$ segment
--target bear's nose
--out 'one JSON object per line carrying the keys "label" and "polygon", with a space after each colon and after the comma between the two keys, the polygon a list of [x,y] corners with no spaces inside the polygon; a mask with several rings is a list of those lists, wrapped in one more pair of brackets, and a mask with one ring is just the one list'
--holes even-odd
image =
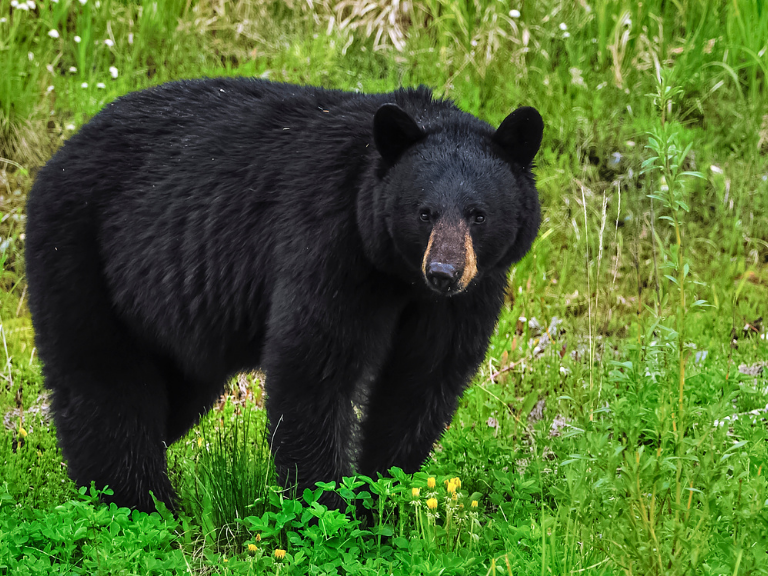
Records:
{"label": "bear's nose", "polygon": [[448,292],[458,279],[458,272],[455,266],[450,264],[437,262],[438,263],[429,263],[427,271],[427,278],[431,286],[435,289],[441,292]]}

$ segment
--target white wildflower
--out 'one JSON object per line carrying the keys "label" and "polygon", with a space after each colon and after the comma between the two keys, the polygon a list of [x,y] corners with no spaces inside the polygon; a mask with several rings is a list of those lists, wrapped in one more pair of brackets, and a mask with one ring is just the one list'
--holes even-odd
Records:
{"label": "white wildflower", "polygon": [[11,7],[13,8],[17,8],[19,6],[18,1],[19,0],[12,0],[11,3]]}
{"label": "white wildflower", "polygon": [[133,33],[129,33],[128,36],[128,43],[132,45],[133,43],[134,36]]}
{"label": "white wildflower", "polygon": [[33,61],[34,59],[34,53],[32,52],[28,52],[28,57],[29,61]]}
{"label": "white wildflower", "polygon": [[57,30],[56,29],[52,29],[48,31],[48,36],[55,39],[58,39],[60,36]]}
{"label": "white wildflower", "polygon": [[580,69],[575,67],[569,68],[572,78],[571,83],[582,87],[587,87],[587,86],[583,78],[582,73]]}
{"label": "white wildflower", "polygon": [[75,129],[75,125],[73,124],[67,124],[65,127],[66,130],[73,130]]}
{"label": "white wildflower", "polygon": [[88,84],[87,82],[83,82],[81,85],[81,88],[88,88]]}
{"label": "white wildflower", "polygon": [[79,0],[79,1],[81,5],[85,5],[87,2],[87,0]]}
{"label": "white wildflower", "polygon": [[75,38],[74,39],[75,43],[80,43],[81,41],[81,37],[77,35],[73,37]]}
{"label": "white wildflower", "polygon": [[561,31],[565,31],[567,30],[567,26],[566,24],[561,22],[559,25],[559,27]]}
{"label": "white wildflower", "polygon": [[49,93],[53,91],[55,86],[51,85],[49,87],[48,85],[46,92]]}
{"label": "white wildflower", "polygon": [[34,10],[36,7],[34,0],[27,0],[26,4],[30,10]]}
{"label": "white wildflower", "polygon": [[113,47],[114,46],[114,42],[110,39],[105,39],[103,43],[109,47]]}
{"label": "white wildflower", "polygon": [[114,80],[115,79],[118,77],[118,69],[114,66],[110,66],[109,69],[110,74]]}
{"label": "white wildflower", "polygon": [[6,17],[2,17],[1,19],[0,17],[0,24],[6,23],[7,22],[7,18]]}
{"label": "white wildflower", "polygon": [[721,167],[715,165],[711,165],[710,168],[710,170],[714,173],[718,174],[722,174],[723,172],[722,168],[719,168]]}
{"label": "white wildflower", "polygon": [[105,84],[102,82],[100,82],[95,86],[99,89],[105,89]]}
{"label": "white wildflower", "polygon": [[566,32],[563,33],[563,38],[568,38],[570,37],[570,33],[566,31]]}
{"label": "white wildflower", "polygon": [[70,74],[71,73],[75,73],[77,72],[77,68],[73,66],[72,65],[69,69]]}
{"label": "white wildflower", "polygon": [[510,10],[509,15],[510,17],[515,18],[519,18],[521,15],[520,11],[513,9],[514,10]]}

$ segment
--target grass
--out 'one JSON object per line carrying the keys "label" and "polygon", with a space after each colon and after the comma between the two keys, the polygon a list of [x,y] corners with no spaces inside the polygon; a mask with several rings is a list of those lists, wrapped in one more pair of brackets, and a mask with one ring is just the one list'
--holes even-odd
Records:
{"label": "grass", "polygon": [[[0,574],[96,573],[195,574],[768,574],[768,366],[768,345],[764,323],[768,290],[768,10],[760,0],[558,2],[327,0],[180,1],[44,0],[20,4],[0,0],[0,309],[3,359],[0,374]],[[23,256],[24,199],[38,168],[70,134],[115,96],[167,80],[207,75],[242,75],[368,91],[424,83],[496,125],[514,107],[527,103],[539,108],[547,125],[536,171],[545,219],[533,251],[511,271],[509,297],[485,363],[432,457],[413,478],[395,471],[393,479],[354,479],[297,495],[283,494],[270,479],[259,388],[251,376],[245,401],[233,392],[186,438],[170,448],[171,473],[182,498],[182,516],[146,515],[95,505],[94,494],[72,489],[49,422],[25,299]],[[317,501],[322,490],[336,490],[346,502],[371,509],[374,525],[361,524],[354,513],[327,511]],[[444,482],[459,477],[455,499]]]}

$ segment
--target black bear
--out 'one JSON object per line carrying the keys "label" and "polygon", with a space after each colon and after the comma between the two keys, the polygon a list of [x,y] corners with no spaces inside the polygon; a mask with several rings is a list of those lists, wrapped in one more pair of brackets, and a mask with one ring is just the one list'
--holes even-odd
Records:
{"label": "black bear", "polygon": [[[116,503],[145,510],[155,509],[149,492],[172,506],[174,494],[167,475],[165,448],[183,435],[214,402],[230,375],[259,366],[264,370],[272,447],[280,481],[300,489],[356,472],[374,476],[396,465],[411,473],[422,465],[456,408],[459,397],[483,359],[504,300],[509,268],[529,251],[540,224],[540,208],[531,168],[542,138],[543,122],[537,110],[525,106],[509,114],[497,130],[423,88],[368,95],[247,79],[208,79],[174,82],[127,95],[109,104],[64,145],[40,172],[28,200],[26,260],[32,318],[46,385],[51,389],[57,435],[72,478],[80,484],[110,485]],[[361,399],[365,410],[359,419],[352,404]]]}

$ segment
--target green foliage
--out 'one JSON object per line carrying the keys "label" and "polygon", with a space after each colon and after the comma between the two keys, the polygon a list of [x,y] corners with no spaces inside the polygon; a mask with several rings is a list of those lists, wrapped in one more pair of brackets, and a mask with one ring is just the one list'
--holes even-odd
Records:
{"label": "green foliage", "polygon": [[[43,392],[39,365],[36,361],[32,339],[32,329],[28,318],[17,318],[3,310],[0,325],[0,358],[4,359],[0,368],[0,417],[4,425],[0,432],[0,479],[9,495],[21,505],[28,507],[50,507],[69,497],[72,485],[67,476],[55,435],[47,416],[48,396]],[[1,298],[0,303],[8,302],[11,298]]]}
{"label": "green foliage", "polygon": [[[443,488],[436,481],[430,489],[427,475],[422,473],[412,477],[395,468],[392,472],[394,478],[348,478],[337,490],[333,483],[324,484],[314,491],[306,490],[300,500],[283,499],[276,491],[270,494],[272,509],[259,517],[248,517],[244,521],[254,536],[253,543],[259,547],[281,549],[287,540],[287,553],[283,566],[286,574],[382,574],[384,570],[400,574],[437,574],[447,569],[456,574],[470,574],[488,570],[490,558],[487,551],[480,551],[478,545],[484,530],[479,520],[480,512],[471,504],[476,495],[464,492],[454,484],[454,491],[449,490],[451,479],[446,478]],[[347,513],[329,510],[317,501],[324,491],[334,491],[350,504]],[[372,508],[374,521],[369,525],[354,517],[356,510]],[[427,505],[431,498],[435,507]]]}
{"label": "green foliage", "polygon": [[160,575],[185,571],[188,565],[181,550],[172,546],[178,540],[173,532],[183,525],[166,512],[163,516],[156,513],[150,515],[115,507],[97,506],[98,492],[80,488],[76,498],[47,511],[14,506],[13,500],[4,486],[0,486],[0,572],[23,576],[57,574],[104,574],[133,573]]}

